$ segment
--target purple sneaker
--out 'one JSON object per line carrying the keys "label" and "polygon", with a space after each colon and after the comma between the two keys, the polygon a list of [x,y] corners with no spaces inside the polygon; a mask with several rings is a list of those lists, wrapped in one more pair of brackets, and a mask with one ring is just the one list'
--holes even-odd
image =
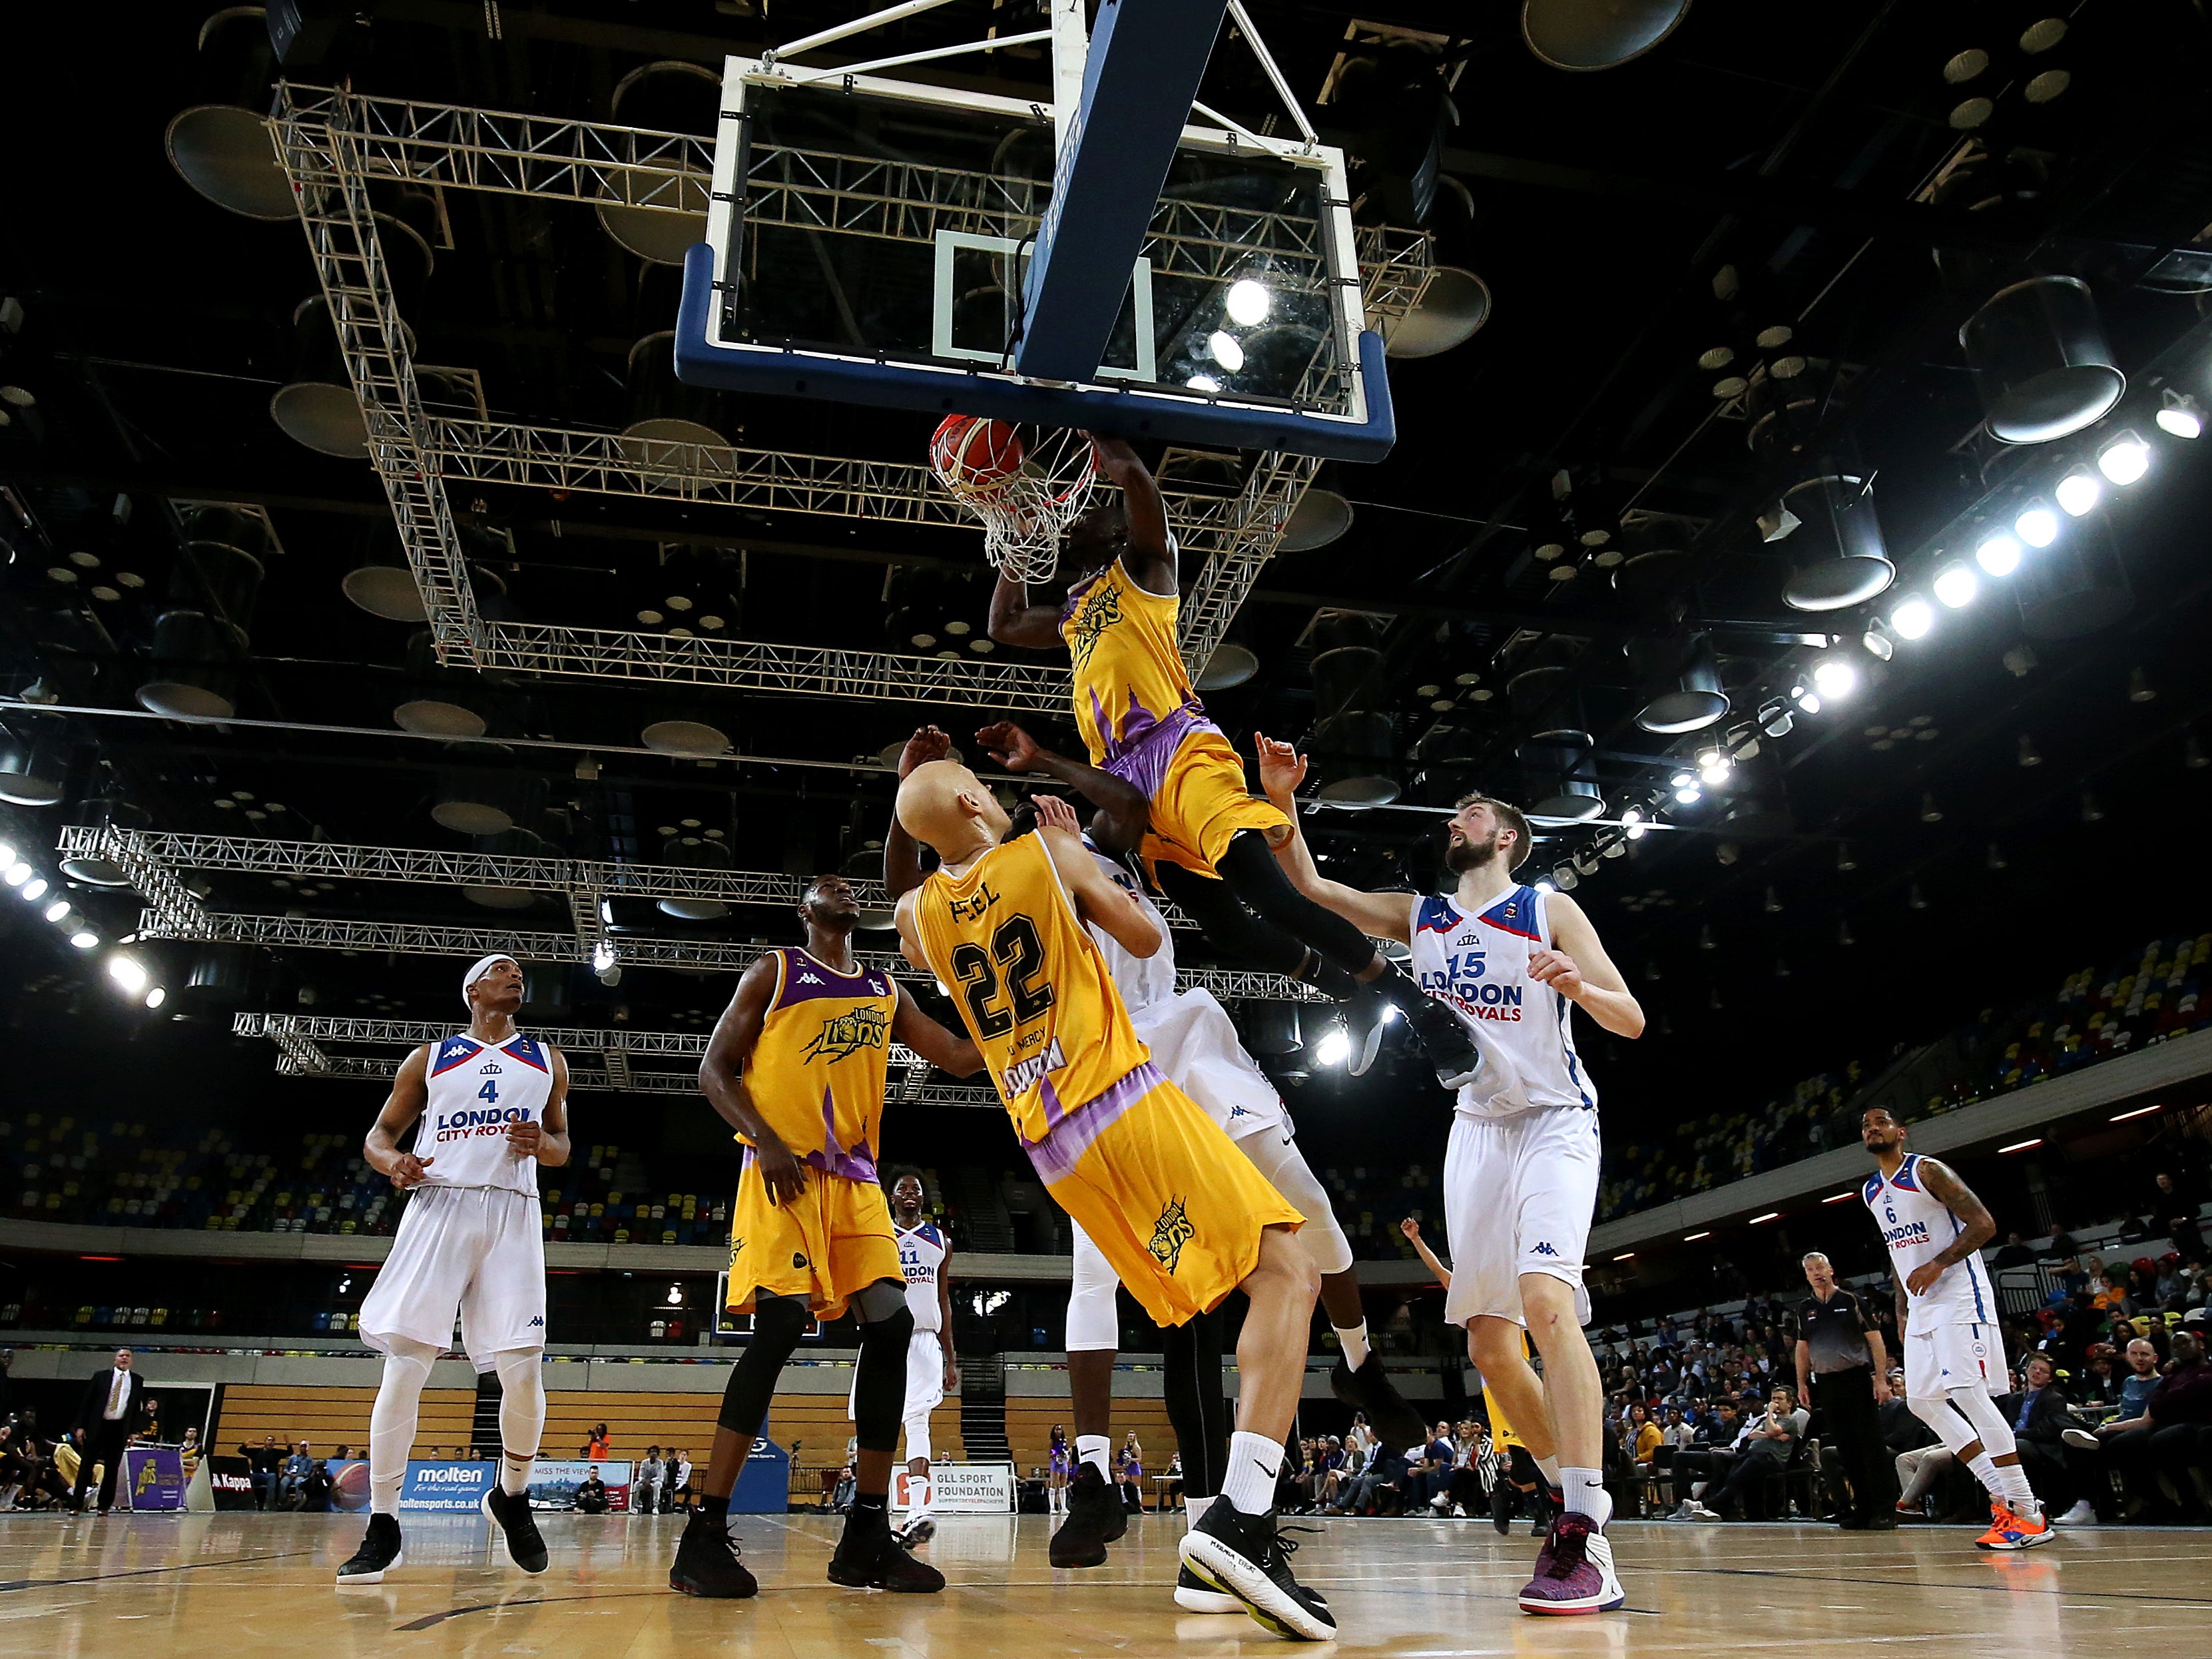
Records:
{"label": "purple sneaker", "polygon": [[1520,1592],[1519,1603],[1524,1613],[1548,1615],[1580,1614],[1617,1609],[1625,1603],[1625,1595],[1615,1574],[1610,1544],[1582,1513],[1566,1513],[1555,1522],[1539,1557],[1535,1576]]}

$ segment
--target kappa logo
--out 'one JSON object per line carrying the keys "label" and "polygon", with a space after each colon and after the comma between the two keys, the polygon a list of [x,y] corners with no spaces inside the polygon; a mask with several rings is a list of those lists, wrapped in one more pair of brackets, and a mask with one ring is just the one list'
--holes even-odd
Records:
{"label": "kappa logo", "polygon": [[1175,1198],[1167,1204],[1156,1219],[1154,1231],[1148,1246],[1149,1253],[1171,1274],[1176,1271],[1182,1250],[1195,1237],[1195,1229],[1188,1216],[1184,1200]]}
{"label": "kappa logo", "polygon": [[1079,669],[1085,665],[1108,628],[1123,619],[1118,588],[1102,582],[1084,600],[1066,627],[1066,640],[1074,665]]}
{"label": "kappa logo", "polygon": [[1531,1254],[1559,1258],[1559,1253],[1547,1242],[1540,1242],[1533,1247]]}
{"label": "kappa logo", "polygon": [[1230,1115],[1231,1121],[1240,1118],[1253,1115],[1249,1110],[1240,1104],[1233,1104]]}
{"label": "kappa logo", "polygon": [[833,1063],[864,1050],[886,1048],[890,1018],[879,1009],[857,1008],[826,1019],[821,1029],[805,1050],[804,1058],[826,1057]]}
{"label": "kappa logo", "polygon": [[819,977],[810,972],[803,972],[795,981],[799,984],[818,986],[824,983]]}
{"label": "kappa logo", "polygon": [[532,1318],[529,1322],[529,1327],[535,1328],[543,1328],[545,1323],[544,1316],[538,1316]]}

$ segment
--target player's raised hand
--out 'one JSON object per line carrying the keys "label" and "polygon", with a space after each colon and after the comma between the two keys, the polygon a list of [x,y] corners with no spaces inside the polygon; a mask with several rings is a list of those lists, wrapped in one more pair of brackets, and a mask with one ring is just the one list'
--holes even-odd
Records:
{"label": "player's raised hand", "polygon": [[1402,1235],[1410,1241],[1419,1239],[1421,1234],[1420,1223],[1413,1217],[1409,1215],[1401,1219],[1399,1226]]}
{"label": "player's raised hand", "polygon": [[400,1152],[387,1175],[396,1190],[405,1191],[425,1182],[428,1167],[434,1163],[434,1157],[419,1158],[412,1152]]}
{"label": "player's raised hand", "polygon": [[1039,827],[1058,829],[1074,835],[1081,835],[1080,821],[1071,805],[1061,796],[1039,793],[1031,798],[1036,811]]}
{"label": "player's raised hand", "polygon": [[1307,763],[1292,744],[1279,741],[1255,732],[1255,740],[1263,793],[1278,802],[1294,794],[1307,774]]}
{"label": "player's raised hand", "polygon": [[1109,478],[1118,483],[1120,470],[1138,464],[1135,452],[1125,440],[1086,429],[1083,434],[1091,442],[1096,466]]}
{"label": "player's raised hand", "polygon": [[947,734],[933,725],[916,729],[902,748],[896,772],[902,781],[921,765],[945,759],[950,753],[951,741]]}
{"label": "player's raised hand", "polygon": [[975,733],[975,740],[1004,769],[1018,774],[1036,769],[1041,748],[1022,727],[1012,720],[1004,720],[982,727]]}
{"label": "player's raised hand", "polygon": [[538,1156],[544,1136],[542,1126],[533,1120],[509,1123],[505,1132],[505,1138],[510,1153],[520,1158],[534,1158]]}
{"label": "player's raised hand", "polygon": [[1554,949],[1542,948],[1531,953],[1528,968],[1528,977],[1548,985],[1570,1000],[1577,999],[1583,988],[1583,981],[1579,968],[1571,957]]}

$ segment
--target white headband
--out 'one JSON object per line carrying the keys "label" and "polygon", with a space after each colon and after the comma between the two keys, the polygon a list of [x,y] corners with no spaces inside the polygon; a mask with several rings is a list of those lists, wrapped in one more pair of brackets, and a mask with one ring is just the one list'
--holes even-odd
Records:
{"label": "white headband", "polygon": [[464,1003],[473,1013],[473,1006],[468,1003],[467,991],[495,964],[501,963],[514,963],[519,967],[515,958],[507,953],[493,953],[478,959],[465,974],[463,983]]}

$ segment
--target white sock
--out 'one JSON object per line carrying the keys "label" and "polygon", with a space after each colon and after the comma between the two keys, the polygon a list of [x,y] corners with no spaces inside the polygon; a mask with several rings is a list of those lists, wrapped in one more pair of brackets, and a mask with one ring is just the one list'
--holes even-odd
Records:
{"label": "white sock", "polygon": [[1092,1465],[1110,1486],[1113,1480],[1109,1461],[1109,1437],[1103,1435],[1079,1435],[1075,1440],[1079,1462]]}
{"label": "white sock", "polygon": [[1370,1351],[1367,1322],[1364,1318],[1355,1328],[1332,1327],[1341,1345],[1345,1363],[1350,1370],[1356,1371],[1364,1364]]}
{"label": "white sock", "polygon": [[1195,1528],[1207,1510],[1216,1500],[1214,1497],[1187,1497],[1183,1500],[1187,1529]]}
{"label": "white sock", "polygon": [[441,1350],[396,1336],[386,1357],[370,1425],[370,1478],[372,1513],[396,1516],[398,1500],[417,1427],[420,1393],[430,1377],[432,1363]]}
{"label": "white sock", "polygon": [[1226,1472],[1220,1493],[1241,1515],[1264,1516],[1274,1509],[1277,1478],[1284,1455],[1283,1444],[1262,1435],[1239,1431],[1231,1435]]}
{"label": "white sock", "polygon": [[501,1491],[510,1496],[526,1493],[540,1443],[546,1409],[540,1350],[501,1351],[493,1357],[502,1387],[500,1421],[502,1450],[499,1479]]}
{"label": "white sock", "polygon": [[1561,1490],[1562,1475],[1560,1467],[1555,1455],[1534,1459],[1548,1487],[1553,1493]]}
{"label": "white sock", "polygon": [[927,1515],[932,1498],[932,1482],[927,1474],[917,1477],[910,1474],[908,1485],[908,1524],[911,1525]]}
{"label": "white sock", "polygon": [[2039,1504],[2033,1494],[2023,1467],[2018,1464],[2008,1466],[1996,1466],[1992,1461],[1992,1467],[2004,1499],[2015,1514],[2031,1519],[2039,1513]]}
{"label": "white sock", "polygon": [[2004,1497],[2003,1484],[1990,1455],[1984,1451],[1967,1462],[1969,1468],[1992,1497]]}
{"label": "white sock", "polygon": [[1588,1516],[1595,1528],[1601,1531],[1613,1509],[1613,1499],[1603,1486],[1601,1470],[1563,1466],[1561,1472],[1565,1510]]}

